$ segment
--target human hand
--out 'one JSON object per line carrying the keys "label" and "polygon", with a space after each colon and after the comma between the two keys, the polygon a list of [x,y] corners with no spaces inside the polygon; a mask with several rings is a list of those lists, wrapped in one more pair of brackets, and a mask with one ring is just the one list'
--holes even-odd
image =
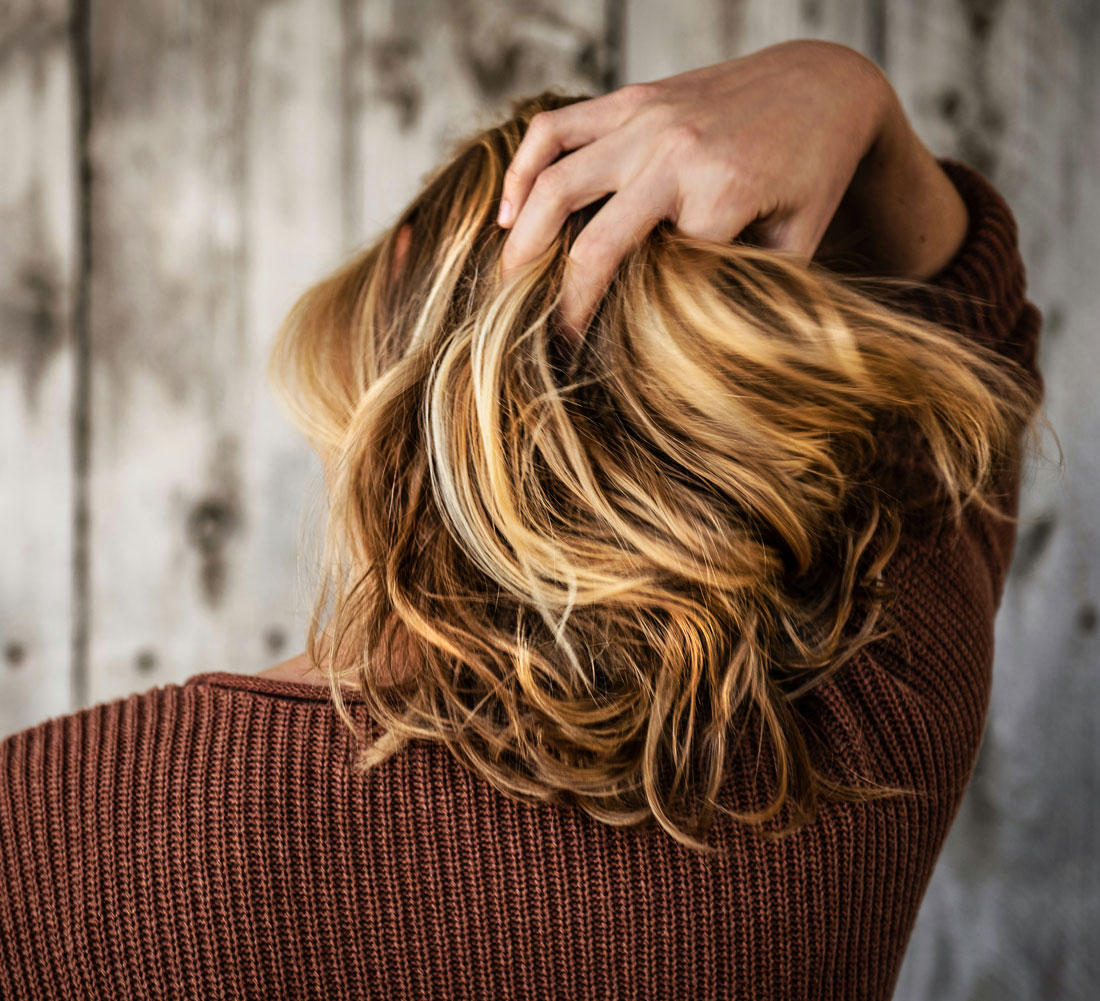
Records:
{"label": "human hand", "polygon": [[545,251],[569,214],[614,191],[573,243],[566,267],[561,308],[564,323],[579,337],[623,257],[663,218],[691,236],[726,242],[751,228],[754,243],[811,260],[860,162],[876,140],[895,95],[883,72],[870,60],[848,46],[813,40],[794,40],[773,45],[743,57],[647,83],[627,85],[608,94],[534,116],[505,176],[499,224],[512,227],[501,255],[504,276]]}

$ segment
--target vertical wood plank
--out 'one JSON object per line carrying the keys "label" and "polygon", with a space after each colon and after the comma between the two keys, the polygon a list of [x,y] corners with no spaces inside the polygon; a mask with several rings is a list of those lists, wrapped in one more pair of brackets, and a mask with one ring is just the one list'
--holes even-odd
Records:
{"label": "vertical wood plank", "polygon": [[74,368],[72,322],[77,258],[73,134],[73,87],[67,4],[58,0],[21,0],[0,9],[0,158],[0,246],[0,522],[6,529],[0,553],[0,737],[71,709],[72,551],[72,403]]}
{"label": "vertical wood plank", "polygon": [[267,348],[295,293],[338,259],[341,245],[339,9],[335,1],[185,5],[127,2],[94,7],[93,266],[91,319],[93,347],[91,701],[105,699],[207,670],[254,672],[287,655],[305,624],[305,601],[297,584],[297,519],[314,466],[308,449],[282,419],[263,381]]}
{"label": "vertical wood plank", "polygon": [[[299,293],[342,259],[344,242],[343,111],[344,47],[341,4],[300,1],[266,6],[255,27],[250,93],[252,108],[244,140],[250,157],[244,205],[249,267],[242,293],[247,352],[243,359],[240,384],[248,401],[246,432],[249,444],[241,456],[244,490],[255,538],[238,560],[240,578],[233,620],[251,624],[255,644],[240,653],[259,667],[303,650],[311,593],[309,552],[298,553],[299,532],[310,526],[303,519],[310,497],[320,498],[321,472],[315,457],[277,407],[264,376],[268,352],[278,326]],[[253,671],[230,662],[219,669]]]}

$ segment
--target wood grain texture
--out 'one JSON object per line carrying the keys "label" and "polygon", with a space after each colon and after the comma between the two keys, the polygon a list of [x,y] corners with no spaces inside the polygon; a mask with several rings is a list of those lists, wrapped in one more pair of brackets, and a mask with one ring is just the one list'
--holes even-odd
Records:
{"label": "wood grain texture", "polygon": [[717,0],[701,0],[681,7],[650,0],[629,0],[625,9],[624,56],[624,83],[651,80],[741,55],[792,38],[813,38],[844,43],[871,55],[874,47],[874,3],[850,3],[846,0],[809,0],[777,3],[766,0],[741,0],[735,4]]}
{"label": "wood grain texture", "polygon": [[91,252],[92,431],[89,541],[93,556],[90,590],[89,701],[105,700],[151,684],[180,679],[212,663],[243,671],[257,670],[283,650],[295,622],[295,543],[292,514],[308,467],[305,455],[262,398],[263,349],[296,283],[335,258],[339,236],[339,127],[333,116],[315,112],[338,99],[339,59],[337,11],[322,4],[123,4],[94,6],[91,28],[93,62]]}
{"label": "wood grain texture", "polygon": [[72,127],[73,87],[66,4],[57,0],[21,0],[0,8],[0,326],[0,522],[6,527],[0,553],[0,732],[5,734],[75,708],[71,684],[73,455],[72,451],[73,351],[73,300],[77,274],[75,164]]}

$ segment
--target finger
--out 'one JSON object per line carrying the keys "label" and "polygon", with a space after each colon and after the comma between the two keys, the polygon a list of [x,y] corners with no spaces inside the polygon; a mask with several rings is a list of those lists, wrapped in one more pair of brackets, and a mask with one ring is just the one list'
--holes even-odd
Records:
{"label": "finger", "polygon": [[789,253],[805,264],[811,260],[824,234],[824,228],[818,220],[804,211],[782,220],[760,226],[762,245],[768,248]]}
{"label": "finger", "polygon": [[581,337],[622,260],[667,215],[668,199],[661,197],[653,182],[643,175],[615,195],[599,210],[573,243],[566,265],[560,309],[563,321],[573,336]]}
{"label": "finger", "polygon": [[541,112],[533,116],[505,174],[501,198],[501,211],[497,222],[506,228],[516,220],[538,176],[560,153],[586,145],[619,127],[637,105],[644,92],[642,85],[628,85],[610,93],[555,109]]}
{"label": "finger", "polygon": [[619,174],[625,159],[618,152],[619,143],[609,136],[581,148],[543,170],[537,178],[521,214],[516,220],[501,251],[502,272],[505,277],[514,270],[545,252],[555,239],[567,217],[573,212],[617,189],[623,181]]}

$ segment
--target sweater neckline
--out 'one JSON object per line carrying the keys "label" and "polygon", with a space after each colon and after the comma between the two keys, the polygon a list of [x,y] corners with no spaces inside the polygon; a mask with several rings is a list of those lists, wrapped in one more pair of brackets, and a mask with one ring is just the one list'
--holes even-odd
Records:
{"label": "sweater neckline", "polygon": [[[244,674],[226,671],[210,671],[199,673],[189,677],[183,682],[183,686],[204,685],[231,689],[251,691],[268,695],[322,702],[331,702],[331,694],[328,687],[308,683],[273,679],[251,674]],[[346,686],[342,686],[345,701],[360,703],[362,699],[358,690]]]}

